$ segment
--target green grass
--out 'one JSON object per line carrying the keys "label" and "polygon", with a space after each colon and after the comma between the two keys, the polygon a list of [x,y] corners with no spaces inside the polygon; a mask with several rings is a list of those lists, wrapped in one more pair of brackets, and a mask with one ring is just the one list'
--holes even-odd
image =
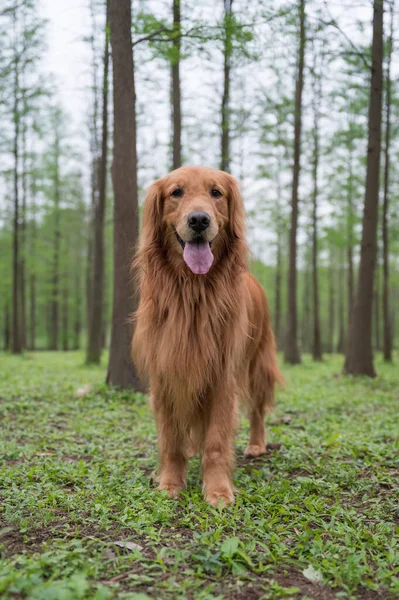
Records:
{"label": "green grass", "polygon": [[[109,390],[103,385],[104,368],[83,368],[83,355],[76,353],[39,353],[18,357],[0,356],[0,595],[1,599],[28,598],[37,600],[122,599],[205,599],[399,598],[399,544],[398,497],[399,369],[378,364],[379,377],[373,381],[339,377],[342,357],[329,358],[324,364],[312,364],[308,358],[300,367],[284,368],[288,387],[278,394],[277,410],[268,417],[269,441],[283,445],[257,461],[242,457],[249,429],[244,420],[237,441],[236,504],[224,510],[212,509],[202,499],[198,459],[191,460],[187,490],[178,501],[171,501],[156,490],[150,476],[156,465],[156,439],[153,421],[145,397]],[[76,390],[89,382],[92,391],[78,399]],[[117,546],[116,541],[129,541],[141,547],[131,549]]]}

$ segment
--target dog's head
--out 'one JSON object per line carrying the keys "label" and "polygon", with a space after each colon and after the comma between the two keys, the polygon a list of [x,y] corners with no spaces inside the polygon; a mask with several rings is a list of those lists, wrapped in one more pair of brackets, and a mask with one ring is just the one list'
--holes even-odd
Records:
{"label": "dog's head", "polygon": [[237,181],[229,174],[212,168],[187,166],[177,169],[151,186],[145,199],[142,230],[142,248],[159,247],[162,243],[164,252],[171,254],[174,264],[186,264],[195,275],[207,273],[211,268],[212,264],[238,242],[243,241],[245,232],[243,204]]}

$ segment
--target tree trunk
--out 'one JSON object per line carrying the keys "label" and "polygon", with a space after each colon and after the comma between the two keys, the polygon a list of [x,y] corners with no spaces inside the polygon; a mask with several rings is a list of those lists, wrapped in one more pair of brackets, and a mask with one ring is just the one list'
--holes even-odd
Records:
{"label": "tree trunk", "polygon": [[335,292],[334,269],[334,258],[332,248],[330,250],[329,282],[329,345],[328,343],[330,353],[334,353],[334,345],[335,323]]}
{"label": "tree trunk", "polygon": [[30,247],[30,255],[31,265],[29,281],[29,349],[35,351],[36,329],[36,257],[36,196],[36,179],[34,173],[32,177],[31,196],[31,224]]}
{"label": "tree trunk", "polygon": [[315,59],[313,81],[313,107],[314,119],[313,136],[314,150],[312,174],[313,178],[312,235],[312,267],[313,301],[313,329],[312,352],[313,360],[318,361],[322,360],[319,308],[318,258],[318,231],[317,227],[318,211],[318,177],[319,155],[319,128],[321,93],[321,74],[317,73],[316,54],[315,52]]}
{"label": "tree trunk", "polygon": [[[347,322],[349,331],[353,306],[354,288],[354,275],[353,258],[354,236],[354,221],[353,192],[353,163],[352,150],[350,147],[349,156],[348,192],[347,199],[347,252],[348,274],[348,311]],[[350,139],[349,144],[353,143]]]}
{"label": "tree trunk", "polygon": [[303,352],[308,353],[311,349],[312,344],[311,343],[312,334],[311,317],[310,309],[311,299],[311,275],[309,262],[310,261],[307,255],[303,275],[304,284],[303,287],[303,300],[302,325],[302,340],[301,347]]}
{"label": "tree trunk", "polygon": [[389,194],[390,154],[391,111],[391,61],[393,48],[394,0],[390,2],[391,24],[390,34],[388,42],[388,56],[387,63],[385,103],[386,107],[385,144],[384,186],[382,224],[383,260],[383,356],[385,362],[392,362],[392,338],[390,320],[389,295],[389,228],[388,224],[389,208]]}
{"label": "tree trunk", "polygon": [[5,302],[4,311],[4,350],[9,350],[10,348],[11,335],[10,324],[9,302],[8,297]]}
{"label": "tree trunk", "polygon": [[338,334],[337,348],[336,349],[337,353],[343,354],[345,351],[345,313],[344,296],[345,298],[344,289],[344,277],[345,273],[344,258],[344,249],[340,249],[339,252],[340,261],[340,265],[338,273],[338,279],[336,283],[336,287],[338,292],[338,317],[339,321]]}
{"label": "tree trunk", "polygon": [[64,277],[64,285],[62,301],[62,347],[63,351],[69,351],[69,297],[68,278],[68,274],[65,270]]}
{"label": "tree trunk", "polygon": [[375,342],[375,348],[378,352],[381,348],[380,323],[380,289],[379,280],[380,280],[379,276],[378,263],[376,267],[375,279],[374,302],[373,300],[374,310],[374,317],[373,322],[374,320]]}
{"label": "tree trunk", "polygon": [[132,315],[137,306],[137,296],[134,292],[131,264],[132,257],[138,238],[138,205],[137,170],[136,125],[134,68],[131,32],[131,0],[120,0],[111,4],[110,31],[112,49],[113,71],[114,135],[114,152],[112,168],[112,176],[114,192],[114,267],[112,328],[107,383],[125,388],[130,387],[136,390],[141,390],[140,382],[131,359]]}
{"label": "tree trunk", "polygon": [[95,206],[94,235],[94,267],[92,288],[90,318],[88,334],[87,363],[99,364],[103,347],[102,341],[104,310],[104,222],[106,199],[107,167],[108,141],[108,87],[109,59],[109,0],[107,0],[104,54],[103,69],[103,97],[102,120],[102,153],[99,168],[99,190],[98,201]]}
{"label": "tree trunk", "polygon": [[[27,172],[26,157],[27,153],[26,148],[26,125],[23,118],[22,121],[21,149],[22,157],[22,189],[21,208],[20,231],[20,254],[19,277],[20,311],[20,329],[21,345],[22,349],[27,349],[27,330],[26,307],[26,223],[27,201]],[[23,91],[22,98],[22,107],[24,116],[26,109],[26,101]]]}
{"label": "tree trunk", "polygon": [[221,157],[220,170],[229,172],[230,168],[230,84],[231,61],[232,49],[232,4],[233,0],[224,0],[224,83],[221,110]]}
{"label": "tree trunk", "polygon": [[80,338],[82,325],[81,320],[81,277],[80,272],[78,264],[75,268],[75,295],[74,293],[75,301],[74,315],[73,336],[73,349],[77,351],[80,347]]}
{"label": "tree trunk", "polygon": [[53,269],[51,287],[52,291],[51,304],[51,339],[50,350],[58,350],[59,305],[59,280],[60,278],[59,271],[61,235],[60,224],[60,189],[59,166],[59,143],[58,132],[56,128],[55,135],[54,157],[55,161],[54,184],[54,219],[53,258]]}
{"label": "tree trunk", "polygon": [[15,58],[14,79],[14,106],[13,110],[14,126],[14,145],[13,149],[14,169],[13,177],[14,191],[13,237],[12,282],[12,353],[17,354],[21,353],[20,319],[19,284],[20,251],[19,246],[19,174],[18,170],[19,166],[19,146],[20,126],[19,103],[19,68],[18,57]]}
{"label": "tree trunk", "polygon": [[375,376],[372,347],[372,306],[374,273],[375,269],[378,213],[380,157],[381,145],[382,74],[383,52],[383,0],[374,0],[371,86],[370,91],[368,147],[366,185],[359,275],[356,295],[354,304],[344,369],[347,374]]}
{"label": "tree trunk", "polygon": [[276,235],[278,235],[277,240],[276,266],[275,273],[275,309],[274,314],[275,318],[274,327],[274,331],[276,338],[278,346],[280,346],[281,340],[281,294],[282,272],[282,260],[281,237],[281,232],[280,227]]}
{"label": "tree trunk", "polygon": [[180,76],[181,31],[180,0],[173,0],[173,25],[174,35],[173,42],[174,54],[171,67],[171,84],[172,114],[173,136],[172,144],[173,152],[173,169],[178,169],[181,165],[181,99]]}
{"label": "tree trunk", "polygon": [[300,170],[301,135],[302,119],[302,95],[304,79],[304,58],[306,38],[305,35],[305,0],[299,0],[300,25],[299,55],[295,99],[294,153],[291,220],[290,239],[289,268],[288,287],[288,302],[287,331],[284,356],[285,362],[292,364],[299,364],[301,361],[297,338],[297,239],[298,217],[298,194]]}

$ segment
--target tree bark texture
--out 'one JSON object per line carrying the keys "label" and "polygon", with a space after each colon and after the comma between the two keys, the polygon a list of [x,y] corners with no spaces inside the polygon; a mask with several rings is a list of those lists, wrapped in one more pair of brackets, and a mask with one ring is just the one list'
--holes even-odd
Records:
{"label": "tree bark texture", "polygon": [[299,51],[295,99],[294,151],[293,181],[292,190],[291,222],[289,248],[288,302],[287,331],[285,345],[285,362],[292,364],[299,364],[301,360],[297,337],[297,245],[298,211],[299,198],[298,198],[300,167],[301,140],[302,118],[302,96],[304,80],[305,45],[306,41],[305,28],[305,0],[299,0],[300,26]]}
{"label": "tree bark texture", "polygon": [[347,374],[358,375],[375,376],[372,347],[372,321],[373,287],[377,247],[377,234],[381,140],[382,95],[383,35],[383,0],[374,0],[372,55],[372,65],[369,112],[367,168],[360,263],[358,281],[349,334],[344,370]]}
{"label": "tree bark texture", "polygon": [[391,62],[393,47],[394,0],[390,3],[391,21],[391,25],[390,34],[388,42],[388,50],[386,80],[385,105],[386,112],[384,162],[384,185],[383,202],[382,221],[383,265],[383,355],[385,362],[392,362],[392,336],[390,319],[389,296],[389,228],[388,224],[389,212],[390,180],[390,147],[391,125]]}
{"label": "tree bark texture", "polygon": [[112,176],[114,192],[114,267],[112,328],[107,382],[111,385],[140,390],[141,386],[135,369],[131,360],[132,316],[137,304],[131,271],[132,256],[138,239],[138,205],[135,95],[133,52],[131,33],[131,0],[113,0],[111,3],[110,28],[113,68],[114,139],[114,152],[112,170]]}
{"label": "tree bark texture", "polygon": [[224,71],[223,92],[221,110],[221,157],[220,170],[229,172],[231,159],[230,152],[230,79],[231,67],[232,45],[232,4],[233,0],[224,0]]}
{"label": "tree bark texture", "polygon": [[173,40],[174,54],[171,69],[171,81],[172,115],[173,137],[172,143],[173,155],[173,170],[178,168],[182,165],[181,154],[181,131],[182,127],[181,118],[181,98],[180,75],[181,34],[181,23],[180,0],[173,0],[173,25],[174,35]]}
{"label": "tree bark texture", "polygon": [[108,143],[108,97],[109,49],[109,0],[107,0],[103,69],[102,139],[101,158],[99,165],[98,181],[99,185],[99,194],[94,209],[94,251],[93,278],[91,288],[91,308],[89,312],[89,327],[88,334],[87,363],[99,364],[103,347],[102,342],[104,311],[104,258],[105,254],[104,245],[104,221],[106,201],[107,167]]}

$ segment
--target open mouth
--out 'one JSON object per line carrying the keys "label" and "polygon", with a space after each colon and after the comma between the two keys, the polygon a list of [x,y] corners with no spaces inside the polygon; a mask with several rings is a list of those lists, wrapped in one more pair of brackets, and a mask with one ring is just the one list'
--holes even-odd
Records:
{"label": "open mouth", "polygon": [[213,262],[214,257],[211,248],[212,242],[205,241],[201,236],[195,240],[189,241],[184,241],[175,230],[176,237],[183,250],[183,258],[187,265],[194,274],[206,274],[209,270]]}
{"label": "open mouth", "polygon": [[178,234],[175,228],[175,234],[177,239],[179,243],[183,249],[184,250],[186,243]]}

